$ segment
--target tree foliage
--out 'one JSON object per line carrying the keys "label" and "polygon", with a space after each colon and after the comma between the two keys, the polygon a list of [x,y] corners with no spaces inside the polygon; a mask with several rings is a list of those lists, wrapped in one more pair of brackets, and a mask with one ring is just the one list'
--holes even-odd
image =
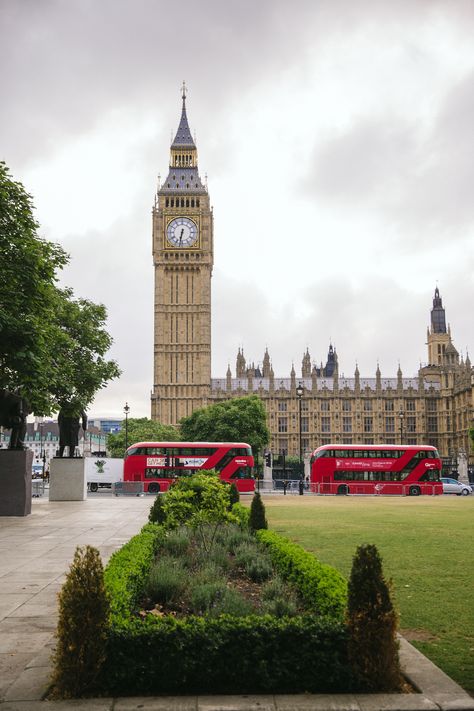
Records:
{"label": "tree foliage", "polygon": [[220,402],[195,411],[188,417],[181,420],[181,436],[184,441],[246,442],[251,446],[254,453],[258,452],[268,443],[270,436],[266,421],[266,412],[263,404],[258,396],[254,395]]}
{"label": "tree foliage", "polygon": [[[129,418],[127,430],[128,432],[128,446],[136,442],[152,442],[169,441],[171,442],[179,440],[179,432],[174,426],[161,424],[162,423],[146,418]],[[126,449],[125,444],[126,433],[125,430],[125,421],[122,420],[121,431],[108,436],[107,441],[107,448],[112,457],[123,457]]]}
{"label": "tree foliage", "polygon": [[19,391],[30,403],[34,412],[39,415],[60,409],[64,403],[74,401],[80,409],[85,409],[98,389],[120,374],[117,364],[104,358],[111,344],[111,338],[105,330],[106,311],[104,307],[83,299],[74,299],[71,289],[61,289],[57,286],[58,272],[68,263],[68,257],[62,247],[40,238],[37,233],[39,226],[33,216],[32,198],[26,192],[22,184],[12,179],[5,164],[0,162],[0,315],[0,387]]}
{"label": "tree foliage", "polygon": [[194,529],[198,536],[204,549],[209,551],[213,545],[218,529],[227,522],[237,522],[237,518],[230,510],[230,488],[227,483],[221,482],[217,473],[213,470],[209,470],[187,477],[180,477],[163,496],[163,507],[165,514],[165,525],[170,528],[175,528],[181,525],[189,525]]}

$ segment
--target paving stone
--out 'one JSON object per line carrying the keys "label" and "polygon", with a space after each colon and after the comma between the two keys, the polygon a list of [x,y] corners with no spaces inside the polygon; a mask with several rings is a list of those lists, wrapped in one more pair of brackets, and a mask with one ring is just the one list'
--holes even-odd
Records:
{"label": "paving stone", "polygon": [[18,652],[16,651],[29,652],[32,656],[35,652],[39,652],[51,639],[51,634],[47,632],[9,632],[1,634],[0,641],[0,652],[1,654]]}
{"label": "paving stone", "polygon": [[198,696],[198,711],[276,711],[274,697],[270,695],[218,695],[214,696]]}
{"label": "paving stone", "polygon": [[108,698],[102,699],[88,699],[57,701],[7,701],[0,705],[0,711],[112,711],[113,705],[113,699]]}
{"label": "paving stone", "polygon": [[21,673],[5,693],[4,698],[7,701],[20,701],[41,700],[47,692],[50,685],[49,678],[49,672],[47,668],[43,667],[27,668]]}
{"label": "paving stone", "polygon": [[328,694],[302,694],[298,695],[275,695],[275,702],[277,711],[360,711],[360,708],[353,695],[339,694],[332,695]]}
{"label": "paving stone", "polygon": [[31,653],[25,652],[14,652],[10,653],[0,653],[0,698],[3,698],[6,692],[22,672],[31,659]]}
{"label": "paving stone", "polygon": [[176,697],[164,697],[139,697],[121,698],[116,700],[114,706],[114,711],[197,711],[197,697],[190,696]]}
{"label": "paving stone", "polygon": [[375,695],[367,694],[365,695],[356,695],[355,697],[359,705],[361,711],[438,711],[439,706],[422,694],[377,694]]}

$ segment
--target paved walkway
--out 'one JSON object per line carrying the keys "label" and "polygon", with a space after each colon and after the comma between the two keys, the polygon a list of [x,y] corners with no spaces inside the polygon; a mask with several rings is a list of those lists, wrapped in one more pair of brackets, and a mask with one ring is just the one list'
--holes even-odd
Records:
{"label": "paved walkway", "polygon": [[474,711],[474,701],[455,683],[403,639],[401,649],[402,664],[410,671],[410,678],[420,693],[404,695],[310,695],[195,697],[175,697],[103,699],[63,702],[41,701],[47,689],[50,670],[49,662],[57,619],[56,598],[71,562],[77,545],[91,544],[99,549],[104,562],[146,523],[151,503],[150,497],[115,497],[106,494],[79,502],[49,502],[47,498],[33,499],[32,514],[24,518],[0,518],[0,711],[43,711],[69,709],[95,711],[129,711],[133,709],[172,711],[376,711],[427,711],[439,709],[446,711]]}

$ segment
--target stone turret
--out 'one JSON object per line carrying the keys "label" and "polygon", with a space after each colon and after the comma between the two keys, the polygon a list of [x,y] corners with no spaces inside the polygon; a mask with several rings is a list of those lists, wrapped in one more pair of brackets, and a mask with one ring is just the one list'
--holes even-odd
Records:
{"label": "stone turret", "polygon": [[263,377],[269,377],[270,373],[271,366],[270,363],[270,356],[269,358],[268,348],[266,348],[265,353],[263,359],[262,369],[263,371]]}
{"label": "stone turret", "polygon": [[246,361],[244,355],[243,348],[242,352],[239,346],[236,362],[236,377],[241,378],[245,377],[246,373]]}
{"label": "stone turret", "polygon": [[306,352],[303,357],[302,362],[302,378],[307,378],[311,377],[311,360],[308,348],[307,348]]}

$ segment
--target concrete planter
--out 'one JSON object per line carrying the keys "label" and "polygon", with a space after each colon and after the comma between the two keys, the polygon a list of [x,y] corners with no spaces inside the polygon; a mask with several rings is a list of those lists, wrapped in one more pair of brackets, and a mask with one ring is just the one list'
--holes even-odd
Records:
{"label": "concrete planter", "polygon": [[84,501],[87,497],[87,484],[84,459],[80,458],[55,458],[51,460],[50,469],[49,501]]}
{"label": "concrete planter", "polygon": [[26,450],[0,450],[0,516],[28,516],[31,512],[32,488],[32,470],[33,452]]}

